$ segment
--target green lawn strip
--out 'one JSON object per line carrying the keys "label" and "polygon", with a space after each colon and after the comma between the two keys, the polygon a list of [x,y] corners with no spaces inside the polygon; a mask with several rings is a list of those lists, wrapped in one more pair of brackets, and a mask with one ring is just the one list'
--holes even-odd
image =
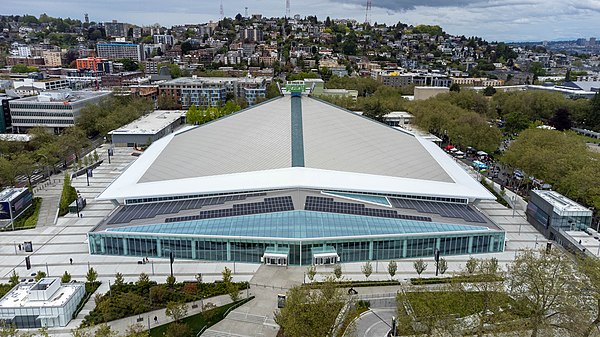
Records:
{"label": "green lawn strip", "polygon": [[[219,307],[187,317],[181,320],[181,322],[187,325],[190,331],[191,335],[195,336],[204,326],[210,327],[225,318],[224,314],[228,309],[246,300],[242,300],[237,302],[227,304],[223,306]],[[168,328],[171,323],[163,325],[150,329],[150,337],[163,337]]]}
{"label": "green lawn strip", "polygon": [[[414,315],[417,320],[429,320],[432,316],[443,317],[466,317],[483,311],[484,306],[485,294],[480,292],[431,291],[419,291],[417,292],[406,292],[405,295],[413,311]],[[522,310],[516,309],[519,305],[507,295],[498,293],[499,299],[499,305],[502,309],[498,312],[494,312],[491,317],[491,321],[495,322],[495,331],[510,331],[511,323],[516,319],[521,319]],[[404,304],[404,296],[399,294],[398,297],[398,325],[400,335],[413,335],[416,333],[412,327],[412,319],[406,312]]]}
{"label": "green lawn strip", "polygon": [[78,305],[75,311],[72,316],[73,319],[76,318],[87,302],[91,297],[94,292],[100,287],[101,283],[100,281],[97,281],[93,282],[86,282],[85,285],[85,294],[84,296]]}
{"label": "green lawn strip", "polygon": [[[16,218],[14,222],[14,226],[15,230],[30,229],[36,227],[39,214],[39,210],[41,206],[42,199],[38,197],[39,198],[34,198],[31,206],[17,218]],[[12,230],[12,226],[8,226],[2,229],[5,230]]]}
{"label": "green lawn strip", "polygon": [[494,190],[493,185],[488,184],[486,180],[482,179],[481,182],[482,185],[487,189],[497,198],[496,201],[504,206],[508,208],[512,208],[508,202],[498,193]]}

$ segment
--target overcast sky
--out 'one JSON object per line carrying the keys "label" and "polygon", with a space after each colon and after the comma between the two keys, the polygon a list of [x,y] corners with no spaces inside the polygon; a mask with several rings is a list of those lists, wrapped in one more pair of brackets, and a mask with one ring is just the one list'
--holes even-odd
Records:
{"label": "overcast sky", "polygon": [[[523,41],[586,38],[600,35],[600,0],[391,0],[372,0],[371,22],[422,24],[441,25],[449,34],[472,36],[480,36],[489,41]],[[67,17],[83,19],[84,13],[89,13],[91,21],[109,21],[113,19],[120,21],[144,25],[159,23],[165,26],[187,23],[200,23],[219,19],[219,9],[220,1],[158,0],[132,1],[114,0],[92,1],[68,0],[30,0],[25,2],[13,0],[2,0],[0,14],[29,14],[37,16],[42,13],[55,17]],[[353,18],[362,22],[365,18],[365,0],[291,0],[291,14],[316,15],[322,21],[328,16],[332,18]],[[250,14],[259,13],[265,16],[283,16],[285,12],[285,0],[222,0],[225,16],[233,17],[238,13],[244,14],[246,5]]]}

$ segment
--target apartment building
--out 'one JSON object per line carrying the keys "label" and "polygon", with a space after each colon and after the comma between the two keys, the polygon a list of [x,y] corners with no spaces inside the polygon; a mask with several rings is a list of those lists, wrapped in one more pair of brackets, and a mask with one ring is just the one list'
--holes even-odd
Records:
{"label": "apartment building", "polygon": [[101,42],[96,45],[97,49],[97,53],[98,57],[109,59],[130,59],[138,61],[142,61],[145,59],[142,45],[128,42]]}

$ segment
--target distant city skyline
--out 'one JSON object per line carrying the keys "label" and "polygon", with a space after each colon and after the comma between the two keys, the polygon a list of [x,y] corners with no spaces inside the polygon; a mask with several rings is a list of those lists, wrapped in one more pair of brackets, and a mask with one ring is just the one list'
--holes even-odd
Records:
{"label": "distant city skyline", "polygon": [[[479,36],[489,41],[534,41],[572,39],[594,37],[600,29],[600,0],[509,0],[505,1],[493,0],[456,0],[449,6],[447,1],[437,0],[372,0],[371,22],[394,24],[399,21],[414,25],[422,24],[439,25],[447,32],[454,35]],[[141,25],[149,25],[157,23],[167,27],[175,25],[200,23],[219,20],[220,1],[212,1],[207,3],[178,0],[169,1],[147,0],[142,7],[139,3],[108,0],[97,2],[81,2],[73,0],[48,1],[36,0],[27,3],[26,10],[22,2],[14,0],[4,0],[2,10],[4,15],[21,15],[28,14],[38,16],[43,13],[56,17],[84,19],[84,13],[89,13],[90,21],[101,22],[115,20]],[[360,22],[364,22],[366,0],[303,0],[301,6],[298,0],[291,0],[291,15],[298,14],[302,16],[315,15],[322,21],[328,16],[332,18],[352,18]],[[264,0],[244,1],[222,0],[225,17],[233,17],[239,13],[243,15],[247,6],[249,14],[261,14],[268,17],[285,15],[285,0]]]}

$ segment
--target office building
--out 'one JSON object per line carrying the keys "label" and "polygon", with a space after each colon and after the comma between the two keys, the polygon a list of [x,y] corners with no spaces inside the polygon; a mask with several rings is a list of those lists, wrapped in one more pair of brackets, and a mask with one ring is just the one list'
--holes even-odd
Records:
{"label": "office building", "polygon": [[411,85],[422,86],[449,87],[452,81],[445,75],[436,73],[402,73],[392,72],[392,73],[380,75],[379,80],[385,85],[395,87],[399,87]]}
{"label": "office building", "polygon": [[80,58],[76,60],[76,64],[77,70],[82,71],[87,70],[98,71],[104,73],[111,73],[113,69],[113,65],[112,62],[106,59],[98,57],[88,57],[86,58]]}
{"label": "office building", "polygon": [[115,181],[97,198],[121,205],[89,235],[90,254],[168,258],[172,252],[177,259],[189,259],[291,265],[323,264],[422,257],[432,257],[437,249],[441,255],[478,254],[504,251],[505,233],[476,208],[478,201],[496,199],[436,145],[407,132],[376,122],[322,101],[302,95],[292,88],[292,95],[283,96],[200,126],[189,126],[155,142]]}
{"label": "office building", "polygon": [[194,77],[190,78],[178,78],[159,84],[159,95],[165,94],[174,97],[183,108],[187,108],[193,105],[206,107],[207,106],[220,106],[226,103],[227,94],[232,94],[237,98],[245,98],[249,105],[255,104],[259,98],[264,98],[266,95],[266,87],[270,80],[264,77]]}
{"label": "office building", "polygon": [[55,327],[65,327],[70,321],[78,305],[85,295],[85,287],[83,283],[77,283],[61,284],[60,278],[44,278],[35,283],[21,283],[16,286],[0,299],[0,317],[5,323],[12,324],[19,329],[32,329],[44,327],[50,328]]}
{"label": "office building", "polygon": [[113,37],[126,37],[129,26],[128,24],[120,22],[115,21],[117,20],[113,20],[110,22],[105,22],[104,25],[106,36]]}
{"label": "office building", "polygon": [[529,194],[530,198],[526,212],[528,221],[539,231],[547,237],[551,238],[561,230],[565,231],[582,230],[590,227],[592,220],[593,212],[589,209],[562,195],[554,191],[548,190],[531,190]]}
{"label": "office building", "polygon": [[6,188],[0,192],[0,221],[5,222],[11,222],[18,217],[32,205],[33,197],[31,191],[27,188]]}
{"label": "office building", "polygon": [[133,122],[123,126],[118,129],[110,131],[111,143],[115,146],[122,146],[133,147],[139,145],[148,145],[173,132],[185,122],[186,110],[157,110],[140,118]]}
{"label": "office building", "polygon": [[14,133],[26,133],[28,129],[38,126],[48,128],[57,134],[63,129],[74,125],[76,118],[78,118],[81,110],[85,105],[97,102],[103,98],[108,96],[111,92],[101,91],[75,91],[66,90],[62,91],[49,91],[43,92],[38,96],[28,97],[10,101],[11,120]]}
{"label": "office building", "polygon": [[144,60],[144,53],[142,45],[128,42],[101,42],[96,45],[97,49],[97,53],[98,57],[110,59],[114,60],[123,59],[131,59],[136,61],[140,61]]}

